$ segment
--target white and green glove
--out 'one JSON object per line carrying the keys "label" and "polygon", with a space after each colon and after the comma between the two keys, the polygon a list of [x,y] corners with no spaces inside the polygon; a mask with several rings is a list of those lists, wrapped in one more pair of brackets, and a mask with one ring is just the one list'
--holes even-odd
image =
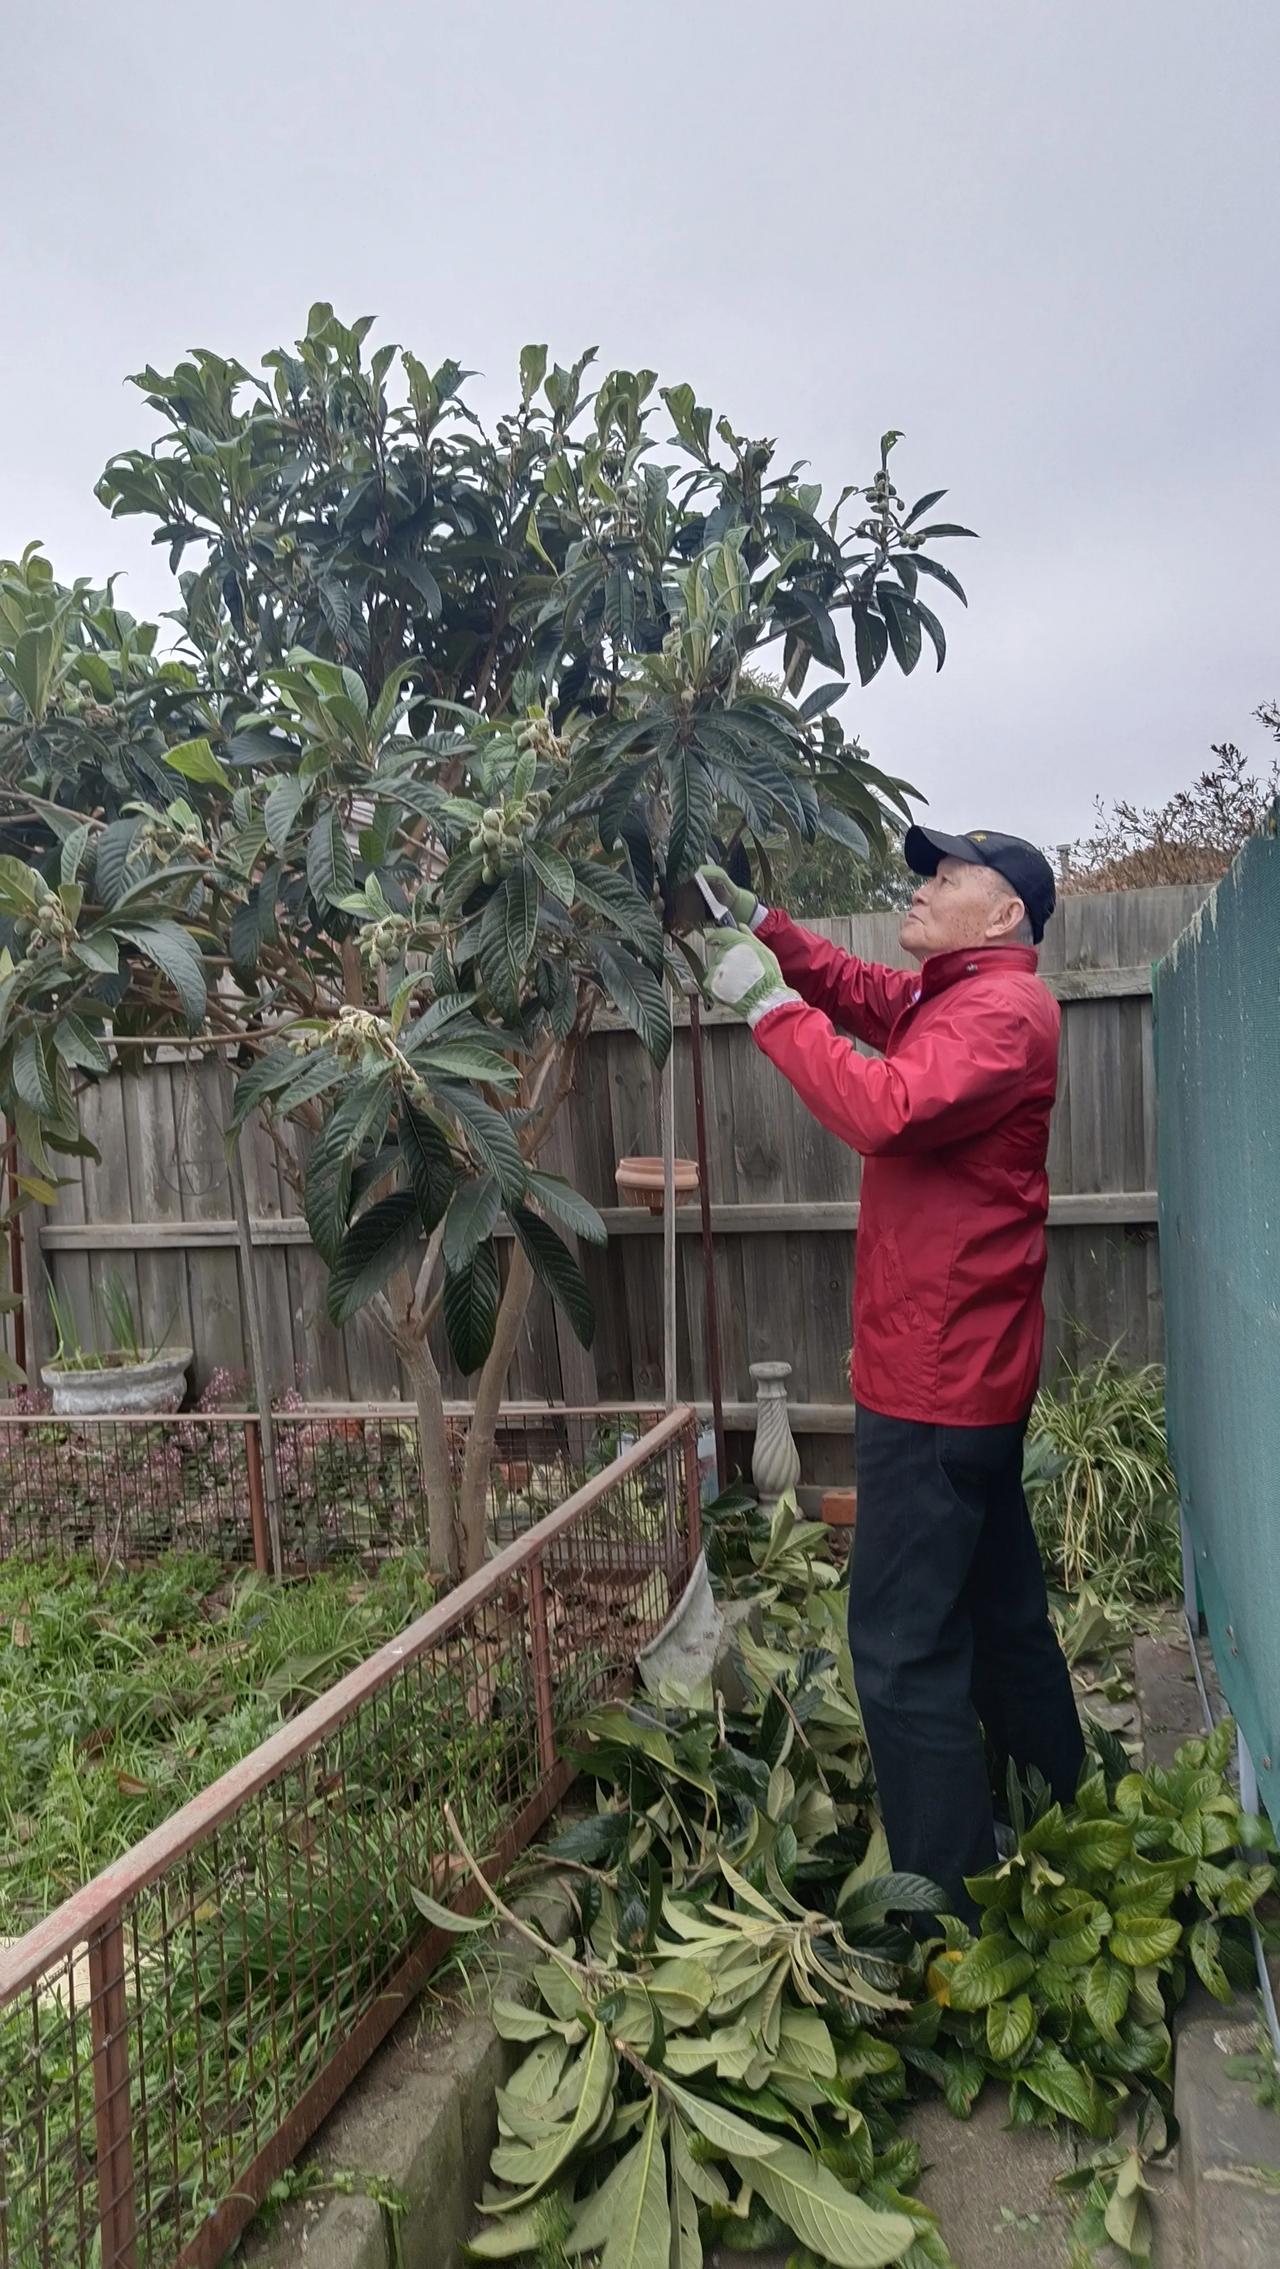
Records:
{"label": "white and green glove", "polygon": [[774,1008],[801,999],[797,993],[786,986],[780,965],[774,954],[746,929],[732,930],[720,929],[705,933],[705,972],[700,986],[708,1003],[728,1008],[753,1027]]}
{"label": "white and green glove", "polygon": [[698,875],[733,916],[736,923],[743,929],[754,930],[763,920],[767,909],[761,906],[751,890],[734,883],[725,869],[714,863],[706,863],[697,868]]}

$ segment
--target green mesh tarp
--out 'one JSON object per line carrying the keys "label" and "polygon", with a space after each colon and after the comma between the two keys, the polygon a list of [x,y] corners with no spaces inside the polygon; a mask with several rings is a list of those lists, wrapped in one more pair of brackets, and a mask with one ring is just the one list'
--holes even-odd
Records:
{"label": "green mesh tarp", "polygon": [[1169,1432],[1201,1597],[1226,1698],[1248,1743],[1271,1819],[1280,1823],[1280,844],[1274,832],[1253,840],[1155,973],[1155,1015],[1159,1132],[1160,1244],[1166,1315]]}

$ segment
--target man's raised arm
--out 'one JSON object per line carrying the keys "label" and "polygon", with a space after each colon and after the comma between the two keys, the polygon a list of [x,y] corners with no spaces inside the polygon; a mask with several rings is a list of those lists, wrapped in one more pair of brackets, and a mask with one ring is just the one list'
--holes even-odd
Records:
{"label": "man's raised arm", "polygon": [[700,870],[714,892],[731,911],[738,923],[760,937],[780,963],[785,979],[807,1004],[821,1010],[836,1027],[882,1051],[894,1021],[915,996],[918,980],[914,973],[863,960],[809,931],[781,910],[764,908],[747,888],[734,884],[726,872],[715,865]]}

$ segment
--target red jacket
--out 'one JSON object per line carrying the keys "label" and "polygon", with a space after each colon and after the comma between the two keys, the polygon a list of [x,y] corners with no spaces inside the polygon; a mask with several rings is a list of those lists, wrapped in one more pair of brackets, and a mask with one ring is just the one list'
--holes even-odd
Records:
{"label": "red jacket", "polygon": [[[757,1023],[754,1038],[825,1127],[865,1157],[856,1254],[853,1386],[856,1401],[884,1415],[947,1425],[999,1424],[1024,1419],[1035,1394],[1042,1349],[1048,1137],[1058,1069],[1059,1005],[1036,976],[1036,951],[1016,945],[930,956],[919,975],[858,960],[772,910],[757,931],[805,1002],[781,1005]],[[882,1052],[881,1059],[861,1057],[840,1034],[843,1030]]]}

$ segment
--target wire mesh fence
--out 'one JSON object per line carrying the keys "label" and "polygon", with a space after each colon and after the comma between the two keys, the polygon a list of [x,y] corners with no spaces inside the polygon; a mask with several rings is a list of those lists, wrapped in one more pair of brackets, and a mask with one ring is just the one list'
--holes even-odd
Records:
{"label": "wire mesh fence", "polygon": [[444,1810],[487,1873],[499,1871],[543,1823],[570,1778],[557,1753],[560,1730],[589,1704],[628,1683],[636,1653],[663,1625],[700,1547],[694,1415],[682,1409],[663,1419],[404,1632],[0,1956],[0,2269],[211,2269],[405,2006],[447,1941],[418,1914],[415,1887],[465,1911],[479,1895]]}
{"label": "wire mesh fence", "polygon": [[[162,1416],[66,1419],[42,1412],[0,1413],[0,1558],[85,1552],[100,1562],[135,1563],[168,1551],[196,1550],[227,1562],[270,1567],[268,1503],[273,1472],[283,1572],[299,1573],[349,1558],[367,1561],[428,1543],[428,1514],[413,1411],[395,1405],[335,1411],[298,1408],[273,1413],[268,1436],[254,1413],[221,1411]],[[502,1411],[486,1480],[489,1535],[502,1543],[523,1532],[608,1461],[622,1440],[653,1424],[657,1412],[613,1413],[550,1408]],[[449,1452],[455,1483],[461,1478],[470,1422],[465,1410],[449,1419]]]}

